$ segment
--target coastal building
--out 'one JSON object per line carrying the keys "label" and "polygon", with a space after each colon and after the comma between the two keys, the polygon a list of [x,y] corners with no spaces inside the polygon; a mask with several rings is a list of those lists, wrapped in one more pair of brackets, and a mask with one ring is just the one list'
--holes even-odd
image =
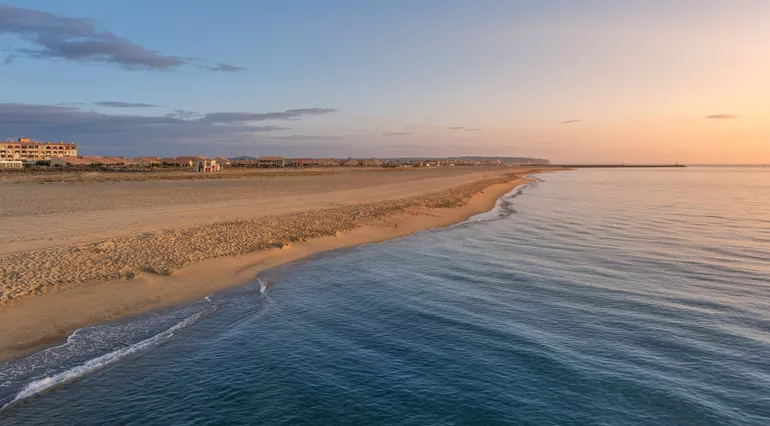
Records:
{"label": "coastal building", "polygon": [[270,168],[275,167],[285,167],[285,161],[284,157],[259,157],[257,161],[259,167],[266,167]]}
{"label": "coastal building", "polygon": [[231,160],[227,158],[219,156],[216,156],[214,159],[220,167],[220,168],[228,166],[232,165],[231,164]]}
{"label": "coastal building", "polygon": [[215,159],[211,159],[203,157],[196,157],[193,161],[193,167],[195,171],[200,172],[210,172],[219,171],[220,169]]}
{"label": "coastal building", "polygon": [[382,165],[381,161],[375,158],[372,158],[361,161],[362,166],[373,167],[378,167]]}
{"label": "coastal building", "polygon": [[291,167],[311,167],[315,165],[313,159],[311,158],[293,158],[289,161],[288,165]]}
{"label": "coastal building", "polygon": [[320,159],[314,159],[314,166],[321,167],[326,167],[339,166],[340,164],[339,160],[332,158],[322,158]]}
{"label": "coastal building", "polygon": [[59,156],[72,157],[77,156],[77,145],[73,143],[69,143],[61,142],[57,143],[49,142],[37,142],[33,141],[29,138],[22,137],[15,141],[0,142],[0,161],[20,161],[28,163],[34,163],[38,161],[44,161]]}
{"label": "coastal building", "polygon": [[160,160],[162,164],[167,166],[186,167],[193,167],[193,164],[196,157],[190,156],[186,156],[184,157],[162,158]]}
{"label": "coastal building", "polygon": [[159,157],[152,157],[142,156],[132,160],[132,161],[138,165],[150,167],[151,166],[158,166],[162,164],[162,163]]}
{"label": "coastal building", "polygon": [[23,168],[23,162],[19,160],[0,160],[0,168]]}
{"label": "coastal building", "polygon": [[360,166],[361,164],[362,163],[358,160],[351,157],[350,157],[341,164],[344,166],[352,167],[356,166]]}
{"label": "coastal building", "polygon": [[230,160],[229,166],[230,165],[234,167],[258,167],[259,165],[258,161],[256,160],[244,159],[241,159],[237,160]]}
{"label": "coastal building", "polygon": [[50,159],[50,167],[61,167],[84,166],[88,166],[97,165],[86,156],[81,156],[79,157],[55,157]]}
{"label": "coastal building", "polygon": [[454,159],[453,161],[452,159],[454,165],[461,166],[477,166],[482,165],[481,162],[482,161],[470,159]]}
{"label": "coastal building", "polygon": [[119,167],[124,167],[135,166],[137,163],[129,159],[121,157],[89,156],[60,156],[50,158],[50,166],[55,167],[92,166]]}
{"label": "coastal building", "polygon": [[183,156],[179,157],[176,157],[177,164],[184,167],[193,167],[194,163],[194,162],[198,156]]}

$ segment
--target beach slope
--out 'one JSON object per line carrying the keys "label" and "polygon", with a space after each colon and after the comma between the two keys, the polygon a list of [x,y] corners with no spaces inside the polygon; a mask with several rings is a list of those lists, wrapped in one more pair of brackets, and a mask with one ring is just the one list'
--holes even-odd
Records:
{"label": "beach slope", "polygon": [[[0,242],[0,325],[0,360],[15,358],[62,341],[76,329],[199,299],[215,291],[246,283],[260,270],[319,252],[406,236],[420,230],[451,225],[491,209],[502,195],[528,180],[524,176],[541,170],[532,168],[468,170],[448,169],[437,171],[376,172],[329,174],[324,176],[275,178],[267,181],[233,182],[226,180],[190,182],[128,182],[116,191],[112,183],[48,186],[47,191],[70,192],[72,203],[66,203],[56,212],[56,199],[4,209]],[[223,198],[218,193],[229,184],[243,187],[243,192]],[[142,207],[109,209],[111,196],[115,205],[124,206],[125,198],[137,200]],[[19,185],[4,188],[0,184],[0,190],[19,191]],[[101,203],[88,204],[87,199],[101,199]]]}

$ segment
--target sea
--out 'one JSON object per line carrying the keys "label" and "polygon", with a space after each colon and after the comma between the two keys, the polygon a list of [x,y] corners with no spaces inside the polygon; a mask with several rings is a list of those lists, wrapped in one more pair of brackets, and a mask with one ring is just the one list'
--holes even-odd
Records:
{"label": "sea", "polygon": [[493,210],[456,226],[419,232],[405,238],[320,254],[258,274],[254,281],[192,303],[124,321],[78,330],[64,344],[0,366],[0,425],[248,425],[267,424],[352,425],[770,425],[770,167],[689,167],[660,169],[586,169],[542,174],[503,197]]}

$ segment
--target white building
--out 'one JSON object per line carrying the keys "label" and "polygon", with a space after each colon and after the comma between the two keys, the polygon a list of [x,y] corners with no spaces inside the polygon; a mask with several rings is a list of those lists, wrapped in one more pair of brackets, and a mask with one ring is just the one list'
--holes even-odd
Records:
{"label": "white building", "polygon": [[193,161],[193,167],[195,171],[200,172],[212,172],[221,170],[220,166],[218,165],[216,160],[203,157],[196,157]]}

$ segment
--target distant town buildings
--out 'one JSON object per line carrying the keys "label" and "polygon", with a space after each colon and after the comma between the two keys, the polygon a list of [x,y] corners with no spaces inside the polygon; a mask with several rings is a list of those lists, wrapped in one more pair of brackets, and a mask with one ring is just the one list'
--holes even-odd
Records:
{"label": "distant town buildings", "polygon": [[135,158],[96,156],[78,156],[78,146],[74,143],[33,142],[28,138],[21,137],[16,141],[0,142],[0,168],[22,168],[26,165],[49,165],[53,167],[149,167],[179,167],[201,172],[219,171],[226,167],[251,167],[272,168],[293,167],[297,168],[318,167],[421,167],[549,165],[549,161],[545,159],[522,157],[460,157],[432,159],[428,158],[401,158],[381,160],[376,158],[360,159],[350,157],[346,159],[326,158],[317,159],[300,157],[288,159],[281,157],[241,157],[230,159],[223,157],[183,156],[162,158],[149,156],[142,156]]}
{"label": "distant town buildings", "polygon": [[332,158],[323,158],[319,159],[314,159],[315,165],[315,166],[320,167],[328,167],[339,166],[340,163],[339,160]]}
{"label": "distant town buildings", "polygon": [[152,167],[164,166],[171,167],[180,167],[191,168],[196,171],[201,172],[221,171],[221,167],[216,160],[203,157],[181,157],[169,158],[147,157],[130,158],[118,157],[94,156],[87,156],[63,157],[51,157],[50,164],[51,167],[100,167],[123,168]]}
{"label": "distant town buildings", "polygon": [[191,167],[193,166],[193,163],[196,157],[192,156],[180,156],[182,157],[165,158],[161,158],[160,161],[163,165],[168,166]]}
{"label": "distant town buildings", "polygon": [[284,167],[286,164],[284,157],[259,157],[257,161],[259,167],[266,167],[270,168],[275,167]]}
{"label": "distant town buildings", "polygon": [[288,165],[292,167],[311,167],[315,165],[314,160],[315,159],[309,158],[293,158],[289,160]]}
{"label": "distant town buildings", "polygon": [[138,164],[135,161],[121,157],[89,156],[82,156],[68,157],[63,156],[59,157],[54,157],[50,159],[50,167],[90,166],[120,167],[135,166]]}
{"label": "distant town buildings", "polygon": [[182,167],[191,168],[197,172],[207,172],[220,171],[222,167],[218,160],[200,156],[181,156],[183,157],[165,158],[161,158],[158,160],[162,165],[170,167]]}
{"label": "distant town buildings", "polygon": [[282,157],[261,157],[254,159],[237,159],[229,160],[231,165],[235,167],[261,167],[265,168],[278,167],[293,167],[297,168],[306,167],[318,167],[359,166],[374,167],[382,166],[383,162],[375,158],[361,160],[350,157],[346,159],[324,158],[317,159],[311,158],[295,158],[285,159]]}
{"label": "distant town buildings", "polygon": [[137,157],[137,158],[133,160],[138,164],[144,166],[152,167],[153,166],[158,166],[162,165],[162,162],[161,162],[159,157],[150,157],[144,156],[142,157]]}
{"label": "distant town buildings", "polygon": [[230,165],[234,167],[258,167],[259,165],[257,160],[255,158],[254,160],[250,159],[234,159],[230,160]]}
{"label": "distant town buildings", "polygon": [[10,164],[14,164],[13,167],[19,167],[18,163],[27,164],[50,160],[55,157],[77,157],[78,149],[74,143],[56,142],[35,142],[30,140],[30,138],[22,137],[16,141],[0,142],[0,162]]}

